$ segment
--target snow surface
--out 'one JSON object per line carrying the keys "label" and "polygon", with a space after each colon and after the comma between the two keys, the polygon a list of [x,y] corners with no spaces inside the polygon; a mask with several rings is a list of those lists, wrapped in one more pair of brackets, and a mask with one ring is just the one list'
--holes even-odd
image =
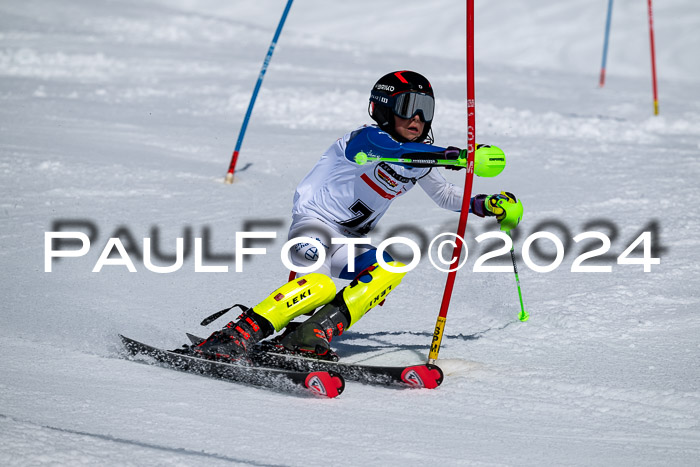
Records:
{"label": "snow surface", "polygon": [[[444,0],[428,2],[298,1],[293,6],[264,83],[245,139],[235,185],[221,184],[260,67],[285,2],[281,0],[238,1],[150,0],[137,1],[27,0],[0,3],[0,272],[3,286],[0,353],[0,464],[5,465],[476,465],[700,465],[699,335],[700,223],[697,206],[700,172],[700,4],[695,0],[654,2],[661,114],[653,117],[645,1],[615,1],[606,86],[597,88],[607,0],[476,2],[477,139],[501,146],[509,156],[508,169],[496,179],[476,179],[476,193],[509,189],[523,199],[526,214],[515,243],[518,250],[529,233],[547,229],[567,243],[565,262],[551,273],[536,273],[519,258],[523,296],[532,319],[519,324],[517,292],[512,274],[471,272],[479,251],[472,239],[468,265],[458,275],[439,362],[448,376],[439,390],[397,390],[351,383],[335,401],[295,396],[185,374],[124,360],[116,333],[172,348],[184,342],[184,332],[205,333],[198,321],[233,302],[254,305],[286,280],[278,252],[286,236],[294,187],[333,140],[367,119],[367,93],[378,76],[396,69],[415,69],[429,76],[437,93],[436,142],[443,145],[465,143],[464,3]],[[337,350],[346,360],[388,363],[425,361],[446,276],[424,259],[382,308],[374,310],[337,342]],[[155,274],[134,254],[135,274],[118,265],[91,272],[106,242],[120,230],[125,244],[142,249],[142,238],[160,236],[160,250],[172,256],[176,237],[210,237],[210,265],[229,266],[229,273],[197,273],[191,253],[178,273]],[[418,189],[397,202],[373,236],[375,244],[408,222],[429,238],[456,227],[457,215],[437,209]],[[44,235],[60,221],[74,222],[62,230],[98,230],[86,257],[53,260],[53,273],[44,272]],[[597,229],[611,236],[610,273],[572,273],[572,260],[601,243],[574,244],[573,235]],[[615,257],[656,220],[661,263],[645,274],[641,266],[615,264]],[[277,231],[278,240],[265,244],[269,254],[246,260],[242,274],[234,271],[235,234],[245,229]],[[495,229],[493,223],[470,217],[470,235]],[[450,180],[460,184],[464,175],[448,173]]]}

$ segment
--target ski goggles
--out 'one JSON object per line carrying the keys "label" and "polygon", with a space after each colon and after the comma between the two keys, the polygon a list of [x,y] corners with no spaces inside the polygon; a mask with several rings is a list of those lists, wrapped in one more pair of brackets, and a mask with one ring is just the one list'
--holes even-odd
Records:
{"label": "ski goggles", "polygon": [[432,121],[434,113],[434,98],[428,94],[413,92],[406,92],[388,97],[372,92],[370,99],[382,105],[391,107],[395,115],[401,118],[409,119],[417,115],[425,122]]}

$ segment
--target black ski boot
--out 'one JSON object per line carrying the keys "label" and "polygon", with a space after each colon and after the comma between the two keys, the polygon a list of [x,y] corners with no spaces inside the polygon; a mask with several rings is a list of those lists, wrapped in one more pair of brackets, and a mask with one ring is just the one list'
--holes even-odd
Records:
{"label": "black ski boot", "polygon": [[281,338],[280,343],[286,350],[303,354],[310,357],[337,361],[338,357],[330,348],[330,343],[335,336],[340,336],[349,325],[350,321],[350,315],[345,304],[341,292],[332,301],[323,307],[310,318],[298,326],[291,332]]}
{"label": "black ski boot", "polygon": [[192,348],[195,353],[205,357],[220,360],[234,360],[245,359],[249,347],[274,333],[274,328],[269,321],[255,313],[253,309],[248,309],[238,317],[237,321],[231,321],[221,330],[213,333],[205,340]]}

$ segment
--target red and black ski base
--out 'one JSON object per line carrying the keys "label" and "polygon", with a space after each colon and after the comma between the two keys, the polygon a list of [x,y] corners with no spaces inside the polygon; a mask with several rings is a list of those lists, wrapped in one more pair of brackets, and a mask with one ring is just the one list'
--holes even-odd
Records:
{"label": "red and black ski base", "polygon": [[326,370],[298,370],[278,368],[270,368],[239,363],[226,363],[161,349],[134,340],[121,335],[119,336],[128,352],[132,355],[145,355],[153,358],[163,366],[178,370],[256,386],[269,388],[282,391],[289,391],[306,390],[316,395],[331,398],[336,397],[344,391],[345,385],[344,379],[340,374]]}

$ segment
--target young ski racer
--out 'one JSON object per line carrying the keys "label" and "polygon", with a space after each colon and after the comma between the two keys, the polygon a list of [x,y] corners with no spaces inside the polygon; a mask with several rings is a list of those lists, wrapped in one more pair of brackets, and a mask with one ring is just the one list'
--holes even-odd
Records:
{"label": "young ski racer", "polygon": [[[436,159],[466,162],[466,151],[453,147],[444,148],[432,145],[431,126],[434,114],[434,93],[429,81],[420,74],[410,71],[397,71],[383,76],[374,86],[370,94],[369,114],[377,125],[363,126],[348,133],[331,145],[318,162],[299,184],[294,197],[293,216],[288,238],[306,237],[316,241],[301,241],[290,249],[291,262],[299,268],[316,264],[320,256],[325,258],[317,271],[296,278],[276,290],[258,305],[243,312],[238,318],[194,348],[195,353],[214,359],[242,359],[252,345],[281,330],[286,330],[277,340],[278,346],[290,351],[318,358],[337,359],[330,347],[331,341],[353,325],[397,287],[405,274],[387,271],[378,265],[375,246],[367,245],[350,245],[331,240],[363,238],[374,228],[394,200],[418,184],[440,207],[453,211],[461,211],[463,189],[446,181],[436,168]],[[470,211],[480,217],[495,216],[499,223],[505,220],[515,226],[522,216],[522,206],[512,193],[492,195],[479,194],[470,199]],[[418,163],[399,163],[370,160],[378,157],[421,159]],[[337,293],[332,277],[349,280],[349,284]],[[404,266],[385,252],[383,258],[387,265],[395,267]],[[305,322],[288,326],[297,316],[312,314]],[[356,159],[357,153],[364,153],[365,157]]]}

